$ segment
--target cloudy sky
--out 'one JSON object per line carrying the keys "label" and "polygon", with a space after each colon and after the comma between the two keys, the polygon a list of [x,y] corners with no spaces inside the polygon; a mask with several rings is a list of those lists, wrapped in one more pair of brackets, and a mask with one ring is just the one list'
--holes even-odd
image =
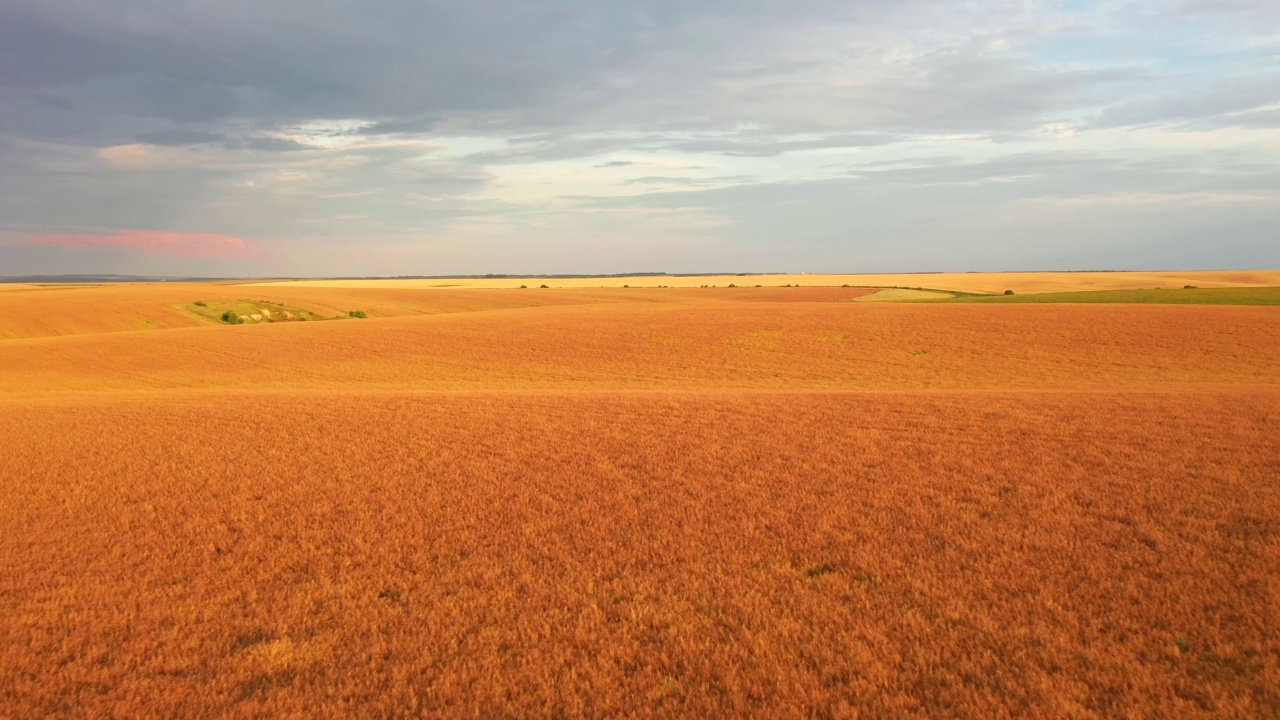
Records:
{"label": "cloudy sky", "polygon": [[1280,3],[1273,0],[58,0],[0,0],[0,274],[103,273],[288,276],[667,271],[862,271],[1280,267]]}

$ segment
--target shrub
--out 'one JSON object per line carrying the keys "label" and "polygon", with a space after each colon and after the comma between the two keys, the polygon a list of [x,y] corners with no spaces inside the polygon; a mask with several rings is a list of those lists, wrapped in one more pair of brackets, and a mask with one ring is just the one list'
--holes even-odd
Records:
{"label": "shrub", "polygon": [[1005,290],[1003,294],[1007,296],[1011,296],[1015,294],[1014,291],[1010,290]]}
{"label": "shrub", "polygon": [[839,568],[838,566],[830,563],[826,563],[819,566],[813,567],[806,570],[807,576],[812,578],[838,572]]}
{"label": "shrub", "polygon": [[549,289],[549,286],[545,284],[543,284],[539,286],[542,289]]}
{"label": "shrub", "polygon": [[222,314],[221,319],[224,323],[234,325],[243,324],[244,320],[238,313],[228,310]]}
{"label": "shrub", "polygon": [[625,288],[629,288],[629,285],[625,284],[621,287]]}
{"label": "shrub", "polygon": [[727,286],[730,288],[735,288],[737,287],[736,284],[731,283]]}
{"label": "shrub", "polygon": [[521,284],[520,289],[527,289],[527,285],[522,285]]}
{"label": "shrub", "polygon": [[367,318],[367,313],[364,311],[358,311],[351,311],[348,313],[349,317],[354,318],[361,318],[359,319]]}
{"label": "shrub", "polygon": [[1184,289],[1197,289],[1197,286],[1193,285],[1186,285],[1185,284]]}
{"label": "shrub", "polygon": [[205,307],[207,306],[205,301],[196,301],[195,300],[194,305],[200,307]]}

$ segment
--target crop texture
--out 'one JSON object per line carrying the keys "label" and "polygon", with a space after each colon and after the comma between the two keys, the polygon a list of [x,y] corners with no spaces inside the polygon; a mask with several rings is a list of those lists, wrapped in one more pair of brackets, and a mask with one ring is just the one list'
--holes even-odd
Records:
{"label": "crop texture", "polygon": [[[77,332],[0,340],[0,717],[723,717],[1278,717],[1280,695],[1280,311],[1243,306],[855,303],[827,288],[445,291],[258,288],[248,295],[328,317],[367,307],[368,320],[217,325],[193,317],[189,326],[120,332],[119,308],[245,298],[246,287],[183,286],[104,291],[105,315],[80,317]],[[59,296],[91,305],[89,290],[44,296],[54,317]]]}

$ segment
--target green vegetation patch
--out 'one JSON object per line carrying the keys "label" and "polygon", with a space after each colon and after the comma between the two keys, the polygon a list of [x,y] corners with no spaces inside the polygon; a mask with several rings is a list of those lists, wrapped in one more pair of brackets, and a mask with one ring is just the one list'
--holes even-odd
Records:
{"label": "green vegetation patch", "polygon": [[202,300],[172,306],[212,322],[222,324],[252,324],[330,319],[300,308],[273,302],[258,300],[236,300],[226,301]]}
{"label": "green vegetation patch", "polygon": [[1280,287],[1240,287],[1236,288],[1196,288],[1117,290],[1045,293],[1020,295],[967,296],[925,301],[930,302],[965,303],[1124,303],[1147,304],[1203,304],[1226,305],[1280,305]]}

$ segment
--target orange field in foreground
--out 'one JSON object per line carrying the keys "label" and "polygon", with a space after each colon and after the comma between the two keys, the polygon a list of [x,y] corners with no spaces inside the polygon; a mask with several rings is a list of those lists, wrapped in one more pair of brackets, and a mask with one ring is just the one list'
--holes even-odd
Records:
{"label": "orange field in foreground", "polygon": [[168,285],[25,291],[24,310],[65,324],[28,326],[11,309],[0,315],[13,337],[0,343],[0,717],[778,716],[783,717],[1277,717],[1280,702],[1280,308],[1238,306],[866,304],[816,291],[805,299],[749,288],[728,300],[698,290],[538,290],[538,306],[500,291],[279,288],[280,302],[372,311],[371,319],[227,327],[196,322],[125,332],[120,318],[242,286]]}

